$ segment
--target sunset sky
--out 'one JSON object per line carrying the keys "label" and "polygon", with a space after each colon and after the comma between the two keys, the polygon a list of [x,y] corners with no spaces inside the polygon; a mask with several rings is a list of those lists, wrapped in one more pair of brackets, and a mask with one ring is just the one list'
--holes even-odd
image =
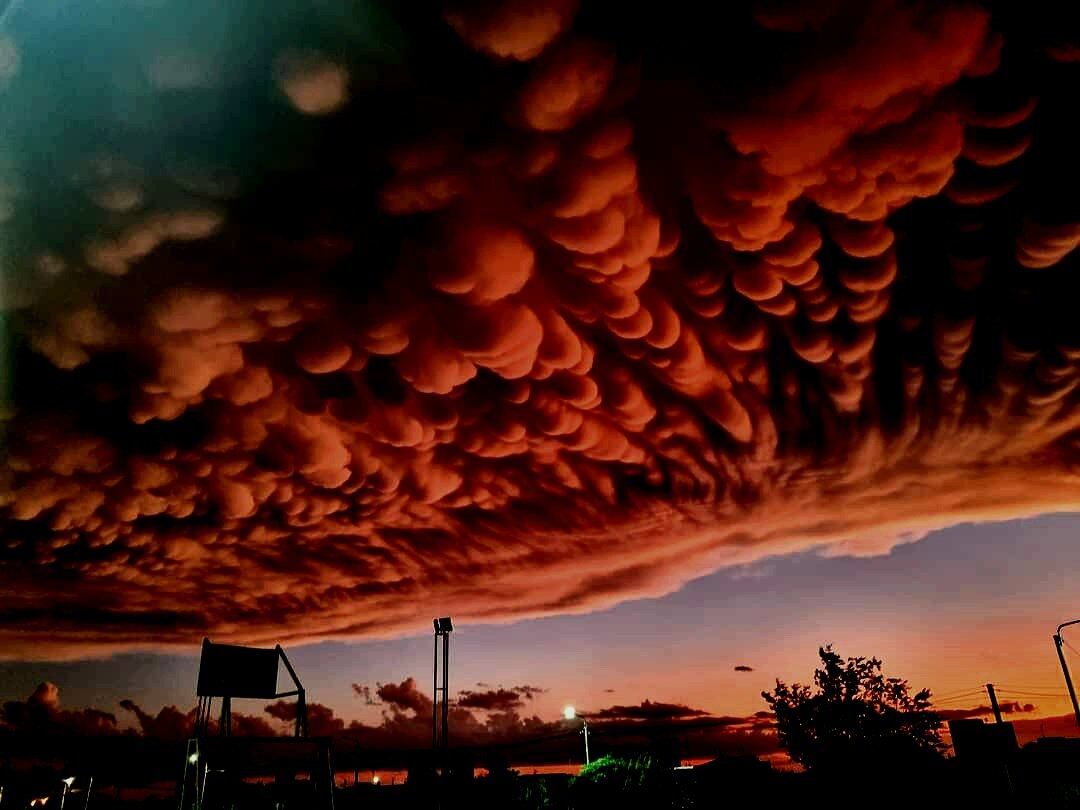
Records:
{"label": "sunset sky", "polygon": [[1074,116],[1080,65],[1080,26],[1056,5],[885,0],[729,3],[712,19],[696,3],[628,4],[607,0],[207,3],[143,0],[126,5],[13,2],[0,16],[0,681],[6,725],[18,728],[24,700],[50,722],[177,731],[187,721],[201,640],[286,646],[331,731],[352,722],[385,740],[420,736],[430,690],[430,618],[454,615],[453,682],[467,736],[543,727],[569,702],[614,722],[713,719],[760,744],[763,687],[811,677],[818,645],[884,658],[887,670],[934,689],[949,711],[979,707],[987,680],[1024,722],[1068,711],[1049,634],[1079,612],[1080,362],[1080,199]]}
{"label": "sunset sky", "polygon": [[[1065,715],[1070,709],[1049,634],[1076,607],[1074,573],[1080,565],[1077,517],[1056,515],[1029,520],[953,527],[878,557],[825,559],[813,552],[773,559],[697,579],[678,593],[588,614],[496,625],[467,624],[456,629],[452,646],[451,689],[456,693],[527,684],[546,690],[524,703],[523,712],[553,721],[568,702],[585,711],[652,700],[691,706],[718,715],[749,715],[764,708],[759,693],[776,679],[807,681],[816,662],[816,646],[830,641],[843,653],[883,657],[887,670],[948,698],[941,706],[954,709],[986,705],[985,694],[969,694],[987,681],[997,682],[1001,700],[1035,705],[1016,720]],[[153,712],[168,704],[188,708],[193,702],[197,649],[185,655],[131,654],[65,662],[11,661],[0,663],[0,701],[25,699],[42,680],[58,685],[63,707],[92,707],[117,714],[122,725],[135,726],[135,718],[117,709],[121,699],[132,699]],[[368,705],[350,686],[397,683],[411,676],[430,695],[431,638],[427,634],[390,641],[312,644],[288,651],[313,701],[329,705],[343,719],[377,723],[385,705]],[[257,701],[240,701],[237,710],[258,714],[262,707]],[[1080,669],[1080,656],[1067,649],[1071,668]],[[754,672],[735,672],[735,666],[750,666]]]}

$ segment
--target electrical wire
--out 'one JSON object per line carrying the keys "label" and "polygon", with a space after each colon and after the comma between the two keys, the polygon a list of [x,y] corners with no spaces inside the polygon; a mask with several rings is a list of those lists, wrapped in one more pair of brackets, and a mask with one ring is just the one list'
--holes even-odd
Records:
{"label": "electrical wire", "polygon": [[935,705],[942,705],[966,702],[978,698],[984,694],[982,690],[978,690],[970,693],[955,695],[950,697],[942,698],[931,697],[931,702]]}
{"label": "electrical wire", "polygon": [[996,691],[1003,693],[1026,694],[1046,696],[1052,696],[1063,693],[1063,690],[1057,688],[1039,689],[1041,690],[1000,687]]}
{"label": "electrical wire", "polygon": [[930,700],[935,703],[942,703],[960,698],[968,698],[983,691],[983,687],[979,686],[957,692],[947,692],[944,694],[931,694]]}
{"label": "electrical wire", "polygon": [[958,701],[969,700],[986,694],[981,689],[980,691],[958,695],[946,698],[940,698],[932,697],[930,702],[939,703],[949,703]]}

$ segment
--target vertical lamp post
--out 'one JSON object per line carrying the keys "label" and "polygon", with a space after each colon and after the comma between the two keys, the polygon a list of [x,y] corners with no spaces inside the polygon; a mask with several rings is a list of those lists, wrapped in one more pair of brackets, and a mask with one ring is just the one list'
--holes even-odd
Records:
{"label": "vertical lamp post", "polygon": [[61,780],[64,786],[61,797],[60,810],[63,810],[66,801],[66,797],[76,777],[69,777]]}
{"label": "vertical lamp post", "polygon": [[1061,633],[1062,629],[1071,625],[1080,624],[1080,619],[1076,619],[1060,624],[1055,632],[1053,639],[1073,709],[1076,722],[1080,728],[1080,706],[1063,651],[1064,642]]}
{"label": "vertical lamp post", "polygon": [[[589,766],[590,762],[587,719],[582,716],[582,733],[584,737],[585,759],[585,764]],[[569,721],[573,721],[577,716],[576,709],[569,705],[564,708],[564,718]]]}

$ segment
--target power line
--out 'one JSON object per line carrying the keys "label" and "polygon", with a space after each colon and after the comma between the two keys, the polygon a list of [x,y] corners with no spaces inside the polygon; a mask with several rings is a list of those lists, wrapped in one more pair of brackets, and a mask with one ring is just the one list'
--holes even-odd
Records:
{"label": "power line", "polygon": [[966,696],[970,694],[979,693],[983,691],[983,686],[978,686],[962,690],[946,693],[942,695],[937,695],[931,694],[931,699],[938,702],[958,697]]}
{"label": "power line", "polygon": [[983,690],[979,689],[968,693],[957,694],[952,696],[939,698],[931,697],[931,703],[937,705],[968,701],[976,698],[983,694]]}
{"label": "power line", "polygon": [[984,692],[980,691],[967,694],[954,696],[949,698],[936,699],[932,699],[931,702],[937,704],[946,703],[950,703],[978,698]]}

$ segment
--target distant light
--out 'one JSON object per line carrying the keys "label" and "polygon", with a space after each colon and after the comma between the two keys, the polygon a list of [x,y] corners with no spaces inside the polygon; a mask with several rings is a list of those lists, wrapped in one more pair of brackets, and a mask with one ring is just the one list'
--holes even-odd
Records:
{"label": "distant light", "polygon": [[571,720],[575,719],[576,715],[576,711],[574,707],[568,704],[563,711],[563,715],[566,720]]}
{"label": "distant light", "polygon": [[189,755],[188,760],[189,764],[196,764],[198,760],[199,756],[197,751]]}
{"label": "distant light", "polygon": [[376,785],[379,785],[381,781],[380,777],[378,775],[374,775],[372,779],[372,783]]}

